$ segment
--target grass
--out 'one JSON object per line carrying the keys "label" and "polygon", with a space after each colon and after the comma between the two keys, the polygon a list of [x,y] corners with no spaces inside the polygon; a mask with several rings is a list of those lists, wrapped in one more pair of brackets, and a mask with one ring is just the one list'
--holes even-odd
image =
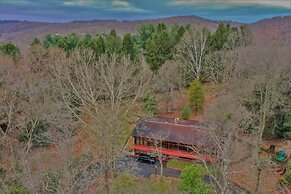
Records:
{"label": "grass", "polygon": [[169,162],[168,160],[167,167],[170,168],[182,170],[186,167],[192,165],[193,165],[193,163],[181,161],[179,160],[170,160]]}

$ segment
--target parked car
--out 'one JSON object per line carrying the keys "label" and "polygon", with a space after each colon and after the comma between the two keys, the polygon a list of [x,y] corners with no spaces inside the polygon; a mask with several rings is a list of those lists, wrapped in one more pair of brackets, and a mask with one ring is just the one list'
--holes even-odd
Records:
{"label": "parked car", "polygon": [[156,161],[155,157],[150,156],[145,154],[141,154],[141,156],[140,154],[137,160],[137,161],[150,164],[154,164]]}

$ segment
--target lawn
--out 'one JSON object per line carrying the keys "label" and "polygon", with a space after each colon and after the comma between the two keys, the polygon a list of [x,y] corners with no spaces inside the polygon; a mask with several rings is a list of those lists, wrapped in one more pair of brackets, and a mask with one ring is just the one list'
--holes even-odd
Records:
{"label": "lawn", "polygon": [[167,167],[170,168],[182,170],[186,167],[190,165],[194,165],[192,164],[194,163],[188,162],[177,160],[170,160],[169,162],[168,160]]}

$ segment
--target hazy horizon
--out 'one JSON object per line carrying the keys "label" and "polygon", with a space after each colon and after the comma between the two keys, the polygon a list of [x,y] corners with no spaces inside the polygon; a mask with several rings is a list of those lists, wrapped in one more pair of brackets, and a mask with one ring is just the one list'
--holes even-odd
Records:
{"label": "hazy horizon", "polygon": [[37,1],[29,0],[0,0],[0,20],[21,20],[47,22],[69,22],[79,20],[102,20],[106,19],[121,20],[131,20],[152,19],[176,16],[180,16],[195,15],[207,19],[216,20],[233,21],[247,23],[255,22],[262,19],[278,16],[282,16],[291,15],[290,4],[291,0],[280,0],[276,1],[270,0],[220,0],[215,2],[208,0],[148,0],[144,1],[136,0],[54,0],[41,0]]}

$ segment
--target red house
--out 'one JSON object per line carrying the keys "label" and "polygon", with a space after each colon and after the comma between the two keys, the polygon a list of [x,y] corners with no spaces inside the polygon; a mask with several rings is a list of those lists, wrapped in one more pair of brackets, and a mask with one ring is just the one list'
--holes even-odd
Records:
{"label": "red house", "polygon": [[[133,150],[136,155],[143,153],[152,154],[156,153],[158,149],[165,157],[175,158],[179,158],[197,160],[204,160],[210,162],[214,160],[213,154],[215,153],[215,143],[211,136],[211,130],[208,125],[197,121],[182,120],[167,118],[154,117],[146,120],[140,121],[137,125],[132,134],[134,138],[134,143]],[[199,149],[199,154],[192,149]]]}

